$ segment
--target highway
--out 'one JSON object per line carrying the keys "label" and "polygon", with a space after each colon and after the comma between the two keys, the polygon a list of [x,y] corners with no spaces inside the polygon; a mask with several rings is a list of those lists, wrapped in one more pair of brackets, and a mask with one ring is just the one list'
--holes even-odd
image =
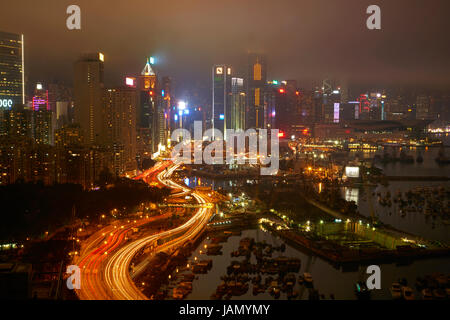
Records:
{"label": "highway", "polygon": [[[168,218],[173,212],[174,208],[166,208],[167,212],[161,216],[149,218],[144,218],[121,225],[108,226],[90,237],[83,247],[78,264],[82,271],[81,289],[76,291],[81,300],[144,300],[148,299],[136,286],[132,279],[138,274],[144,271],[149,261],[145,260],[134,268],[134,272],[130,275],[130,265],[133,258],[140,250],[150,245],[156,245],[158,240],[171,239],[156,248],[153,254],[165,250],[173,249],[181,246],[201,232],[208,222],[212,214],[212,208],[204,207],[199,208],[189,220],[179,227],[156,234],[146,236],[130,243],[126,242],[126,236],[132,229],[155,220]],[[156,182],[177,191],[174,196],[181,196],[189,194],[194,197],[199,204],[207,204],[208,196],[172,181],[170,177],[179,166],[166,162],[161,162],[137,178],[142,179],[149,184]]]}

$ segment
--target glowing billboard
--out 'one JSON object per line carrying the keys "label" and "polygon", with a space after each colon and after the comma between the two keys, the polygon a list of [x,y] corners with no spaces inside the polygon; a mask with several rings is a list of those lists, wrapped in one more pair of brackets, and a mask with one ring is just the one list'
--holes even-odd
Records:
{"label": "glowing billboard", "polygon": [[334,103],[334,123],[339,123],[340,106],[340,103]]}
{"label": "glowing billboard", "polygon": [[132,87],[136,87],[136,78],[130,77],[126,77],[126,86]]}
{"label": "glowing billboard", "polygon": [[13,104],[13,101],[10,99],[1,99],[0,97],[0,108],[11,108]]}
{"label": "glowing billboard", "polygon": [[359,178],[360,174],[360,168],[358,167],[352,167],[348,166],[346,167],[345,168],[345,175],[350,178]]}

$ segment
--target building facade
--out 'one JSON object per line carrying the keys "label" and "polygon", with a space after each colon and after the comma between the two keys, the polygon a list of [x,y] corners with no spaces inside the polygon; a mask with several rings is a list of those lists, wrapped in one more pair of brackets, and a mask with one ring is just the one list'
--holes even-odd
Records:
{"label": "building facade", "polygon": [[103,118],[104,114],[103,101],[104,77],[104,55],[101,53],[83,55],[74,65],[74,95],[75,121],[80,124],[84,138],[84,143],[92,145],[96,144],[101,145],[106,142],[104,123]]}
{"label": "building facade", "polygon": [[10,108],[16,104],[25,104],[25,92],[24,61],[24,39],[23,35],[8,33],[0,31],[0,108]]}

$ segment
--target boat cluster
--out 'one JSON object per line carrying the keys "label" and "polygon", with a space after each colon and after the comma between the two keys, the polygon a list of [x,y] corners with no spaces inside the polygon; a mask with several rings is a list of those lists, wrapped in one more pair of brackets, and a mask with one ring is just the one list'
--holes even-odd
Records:
{"label": "boat cluster", "polygon": [[[436,274],[428,275],[424,277],[418,277],[415,284],[417,291],[419,291],[423,300],[441,300],[450,299],[450,275]],[[412,288],[408,286],[406,279],[399,279],[398,281],[393,283],[390,289],[391,297],[396,300],[400,299],[409,300],[415,300],[416,297]]]}
{"label": "boat cluster", "polygon": [[[296,299],[299,295],[299,291],[295,290],[296,283],[310,289],[310,298],[316,297],[319,298],[318,292],[313,289],[313,279],[311,274],[307,273],[297,276],[301,266],[301,261],[297,258],[291,258],[283,256],[276,257],[272,257],[273,252],[285,252],[285,245],[273,246],[264,242],[255,242],[255,240],[250,238],[241,239],[238,250],[231,252],[232,257],[245,257],[244,260],[236,261],[232,261],[227,268],[227,274],[221,277],[221,282],[211,297],[213,299],[230,299],[234,296],[241,296],[247,293],[252,285],[252,292],[255,296],[266,292],[276,299],[280,298],[282,293],[286,294],[287,299]],[[254,255],[256,263],[250,261]]]}
{"label": "boat cluster", "polygon": [[389,191],[384,194],[377,193],[379,204],[384,207],[392,207],[393,203],[398,206],[399,214],[403,217],[405,217],[407,213],[421,213],[426,216],[430,216],[434,218],[440,217],[445,225],[450,223],[450,207],[449,209],[450,189],[440,186],[438,187],[419,187],[406,192],[397,191],[397,192],[393,197]]}

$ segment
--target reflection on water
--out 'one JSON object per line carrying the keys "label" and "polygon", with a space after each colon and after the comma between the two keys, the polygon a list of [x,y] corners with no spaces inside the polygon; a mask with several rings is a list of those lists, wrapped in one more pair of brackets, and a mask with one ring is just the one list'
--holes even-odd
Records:
{"label": "reflection on water", "polygon": [[[442,241],[450,243],[450,226],[442,224],[441,220],[438,218],[435,220],[425,215],[421,212],[409,213],[402,217],[400,210],[399,205],[394,203],[391,207],[384,207],[378,203],[376,197],[368,197],[365,195],[360,198],[358,203],[359,211],[364,215],[369,216],[369,199],[372,199],[374,213],[381,221],[398,229],[418,235],[428,239]],[[371,192],[385,194],[389,191],[392,194],[396,194],[398,191],[405,192],[418,187],[437,187],[445,185],[449,187],[449,183],[437,182],[425,182],[421,181],[415,182],[390,182],[388,187],[378,186],[372,189]],[[360,190],[362,194],[365,190]]]}
{"label": "reflection on water", "polygon": [[[371,200],[373,205],[374,213],[382,222],[390,225],[395,228],[421,236],[428,239],[443,241],[450,243],[450,226],[444,225],[437,219],[436,221],[427,217],[421,213],[412,213],[402,217],[396,204],[391,207],[384,207],[379,204],[375,196],[370,197],[366,194],[364,188],[360,188],[343,188],[342,193],[346,200],[356,202],[359,212],[366,216],[370,215],[370,205],[368,201]],[[439,148],[413,148],[407,151],[411,155],[416,159],[420,153],[424,159],[423,163],[415,162],[411,164],[407,164],[398,162],[384,165],[377,164],[384,172],[387,176],[450,176],[450,166],[438,166],[435,160],[439,152]],[[371,188],[371,192],[385,194],[389,191],[393,195],[400,191],[404,193],[418,187],[450,187],[450,182],[442,181],[390,181],[388,186],[386,187],[380,185],[375,188]],[[376,153],[364,153],[364,158],[373,158]],[[446,148],[446,154],[450,155],[450,148]]]}
{"label": "reflection on water", "polygon": [[[383,165],[381,164],[376,164],[376,166],[383,170],[387,176],[446,176],[450,175],[450,166],[438,166],[435,160],[438,155],[439,149],[438,147],[428,148],[403,148],[407,155],[411,155],[416,160],[420,154],[423,158],[423,162],[421,163],[416,161],[410,164],[406,163],[394,162]],[[357,154],[364,159],[372,159],[376,155],[383,156],[384,151],[382,150],[375,152],[350,152],[350,157],[353,158]],[[388,146],[386,152],[392,155],[399,155],[400,152],[398,148],[395,149]],[[445,150],[445,155],[450,156],[450,148],[446,147]]]}
{"label": "reflection on water", "polygon": [[357,205],[359,202],[359,189],[357,188],[345,187],[344,190],[344,197],[346,201],[354,201]]}
{"label": "reflection on water", "polygon": [[[274,252],[273,258],[282,255],[301,259],[302,264],[299,274],[306,272],[311,273],[314,281],[314,288],[324,295],[326,299],[330,299],[330,294],[334,294],[336,299],[356,299],[353,289],[354,283],[361,280],[365,281],[368,275],[366,273],[367,266],[357,266],[350,272],[345,272],[341,269],[337,269],[327,262],[319,258],[300,251],[286,244],[286,250],[283,254]],[[275,246],[281,245],[284,241],[260,229],[244,230],[241,236],[231,236],[227,242],[222,244],[223,255],[213,256],[200,255],[199,252],[205,245],[211,243],[207,239],[203,241],[189,259],[194,260],[195,256],[199,259],[213,259],[213,267],[209,273],[199,275],[199,279],[193,281],[193,292],[186,298],[191,300],[209,299],[221,282],[220,276],[226,275],[227,268],[232,260],[240,260],[244,258],[231,258],[230,253],[238,248],[240,239],[247,237],[253,238],[259,242],[265,241]],[[401,278],[406,278],[410,286],[415,290],[415,281],[417,276],[422,276],[436,272],[450,273],[450,259],[419,260],[409,265],[380,264],[382,289],[373,291],[372,299],[391,299],[389,289],[392,283]],[[252,296],[252,284],[250,284],[248,292],[244,295],[232,299],[269,300],[274,299],[267,293]],[[308,291],[296,283],[294,290],[299,291],[301,299],[308,299]],[[280,299],[286,299],[286,295],[282,294]],[[415,291],[416,297],[420,297],[420,293]]]}
{"label": "reflection on water", "polygon": [[[398,229],[430,239],[450,242],[450,227],[426,218],[423,214],[408,214],[403,218],[397,212],[395,207],[390,208],[379,205],[375,197],[369,197],[363,188],[342,188],[343,195],[347,201],[355,201],[361,213],[367,216],[370,214],[368,202],[371,198],[375,215],[379,217],[381,221]],[[301,258],[302,264],[299,274],[306,272],[311,273],[314,279],[314,287],[328,299],[332,293],[336,299],[355,299],[353,288],[354,282],[367,279],[366,270],[367,266],[357,266],[348,273],[334,267],[326,261],[298,250],[286,244],[286,251],[283,256]],[[243,231],[241,236],[231,236],[223,246],[222,251],[224,255],[208,257],[198,252],[210,241],[205,239],[198,247],[189,259],[213,259],[213,269],[206,275],[198,275],[199,279],[193,282],[193,292],[186,298],[195,300],[202,299],[209,299],[221,282],[220,276],[226,275],[227,268],[232,260],[240,260],[244,258],[231,258],[230,253],[238,248],[240,239],[247,237],[253,238],[257,241],[264,241],[277,247],[284,241],[272,235],[259,229]],[[389,287],[400,278],[406,278],[410,286],[415,292],[416,297],[422,296],[417,292],[414,284],[417,277],[438,272],[450,274],[450,257],[441,259],[419,260],[408,265],[380,264],[382,274],[381,279],[383,289],[372,292],[372,299],[390,299]],[[401,163],[391,163],[381,167],[386,175],[397,176],[450,176],[450,166],[444,167],[438,167],[435,161],[438,151],[435,147],[427,150],[412,149],[407,152],[415,158],[421,153],[424,159],[422,163],[405,164]],[[380,192],[384,194],[389,190],[393,195],[398,191],[406,192],[416,187],[433,186],[443,186],[450,187],[450,183],[446,182],[403,181],[392,181],[387,187],[381,186],[371,188],[370,192],[375,193]],[[215,191],[219,188],[230,190],[248,182],[247,180],[217,181],[209,179],[192,177],[184,182],[191,187],[200,186],[211,186]],[[252,296],[252,285],[250,284],[248,293],[234,299],[255,299],[274,299],[267,293]],[[301,299],[308,299],[308,292],[300,287],[297,282],[295,289],[300,292]],[[364,153],[362,157],[373,158],[374,153]],[[282,294],[281,299],[285,299],[286,295]],[[447,154],[450,155],[450,149],[447,148]],[[274,257],[281,254],[275,252]],[[324,186],[318,185],[319,190]]]}

